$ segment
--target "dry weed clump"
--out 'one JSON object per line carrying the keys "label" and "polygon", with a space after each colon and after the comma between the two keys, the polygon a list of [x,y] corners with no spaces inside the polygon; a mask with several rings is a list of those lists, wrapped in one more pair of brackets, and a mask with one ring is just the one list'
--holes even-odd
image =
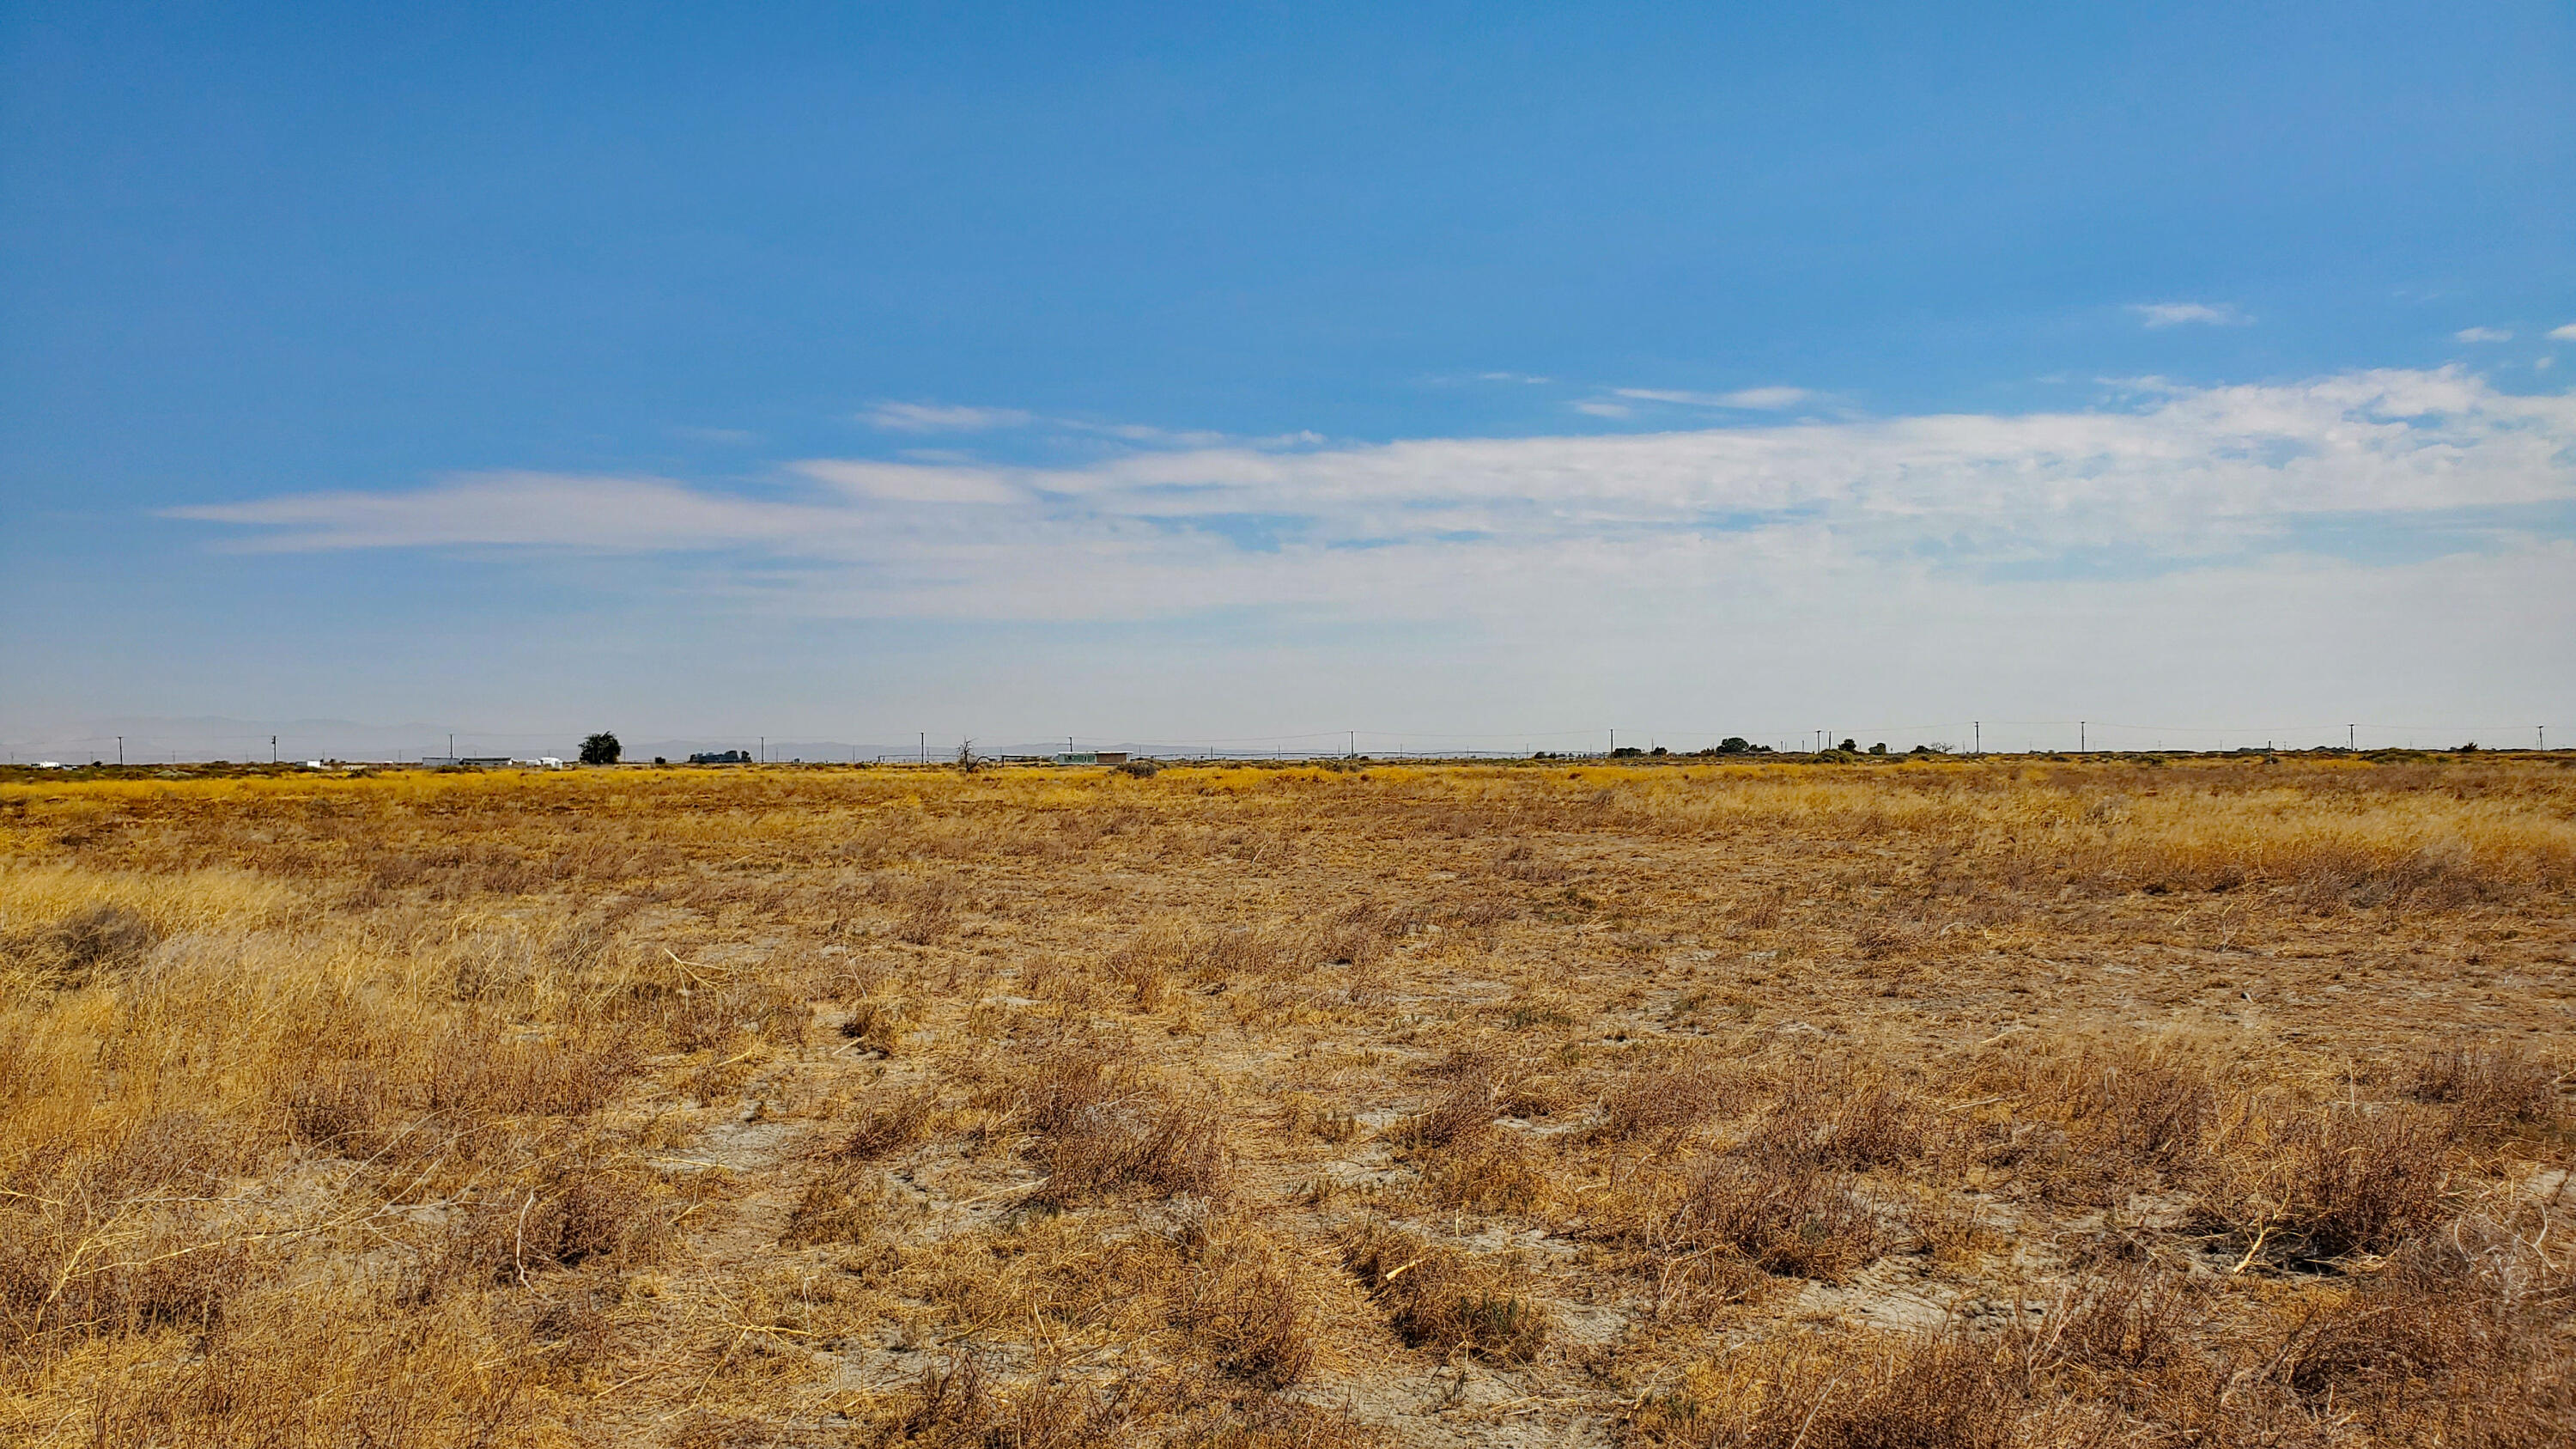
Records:
{"label": "dry weed clump", "polygon": [[2414,1068],[2409,1093],[2420,1101],[2450,1105],[2455,1109],[2454,1129],[2465,1137],[2549,1128],[2565,1115],[2564,1076],[2546,1064],[2511,1049],[2460,1047],[2431,1052]]}
{"label": "dry weed clump", "polygon": [[1130,1187],[1162,1196],[1186,1194],[1214,1200],[1225,1193],[1226,1157],[1221,1111],[1201,1093],[1175,1090],[1115,1064],[1105,1051],[1075,1046],[1043,1058],[1020,1088],[1020,1119],[1033,1140],[1029,1155],[1047,1176],[1030,1200],[1051,1205],[1067,1205]]}
{"label": "dry weed clump", "polygon": [[7,975],[24,989],[77,990],[102,977],[113,978],[129,975],[141,967],[163,933],[155,924],[131,908],[111,902],[98,902],[78,909],[53,924],[0,938],[0,962],[5,962]]}
{"label": "dry weed clump", "polygon": [[910,1090],[880,1094],[861,1107],[859,1120],[836,1149],[837,1157],[866,1162],[915,1145],[929,1137],[939,1095],[930,1087],[917,1087]]}
{"label": "dry weed clump", "polygon": [[1203,1223],[1183,1244],[1188,1259],[1173,1296],[1172,1321],[1203,1349],[1219,1371],[1265,1389],[1284,1389],[1305,1379],[1317,1360],[1317,1329],[1298,1276],[1294,1254],[1246,1220]]}
{"label": "dry weed clump", "polygon": [[1839,1281],[1879,1257],[1886,1245],[1877,1213],[1857,1195],[1849,1176],[1789,1158],[1720,1156],[1706,1161],[1685,1181],[1675,1201],[1651,1227],[1651,1244],[1659,1250],[1730,1256],[1772,1275]]}
{"label": "dry weed clump", "polygon": [[1348,1223],[1339,1234],[1343,1262],[1387,1313],[1390,1325],[1409,1346],[1465,1351],[1501,1363],[1523,1362],[1537,1355],[1553,1325],[1552,1316],[1521,1287],[1510,1263],[1462,1253],[1376,1219]]}
{"label": "dry weed clump", "polygon": [[1057,1375],[1014,1393],[995,1383],[974,1352],[958,1352],[924,1369],[901,1413],[885,1426],[877,1442],[888,1445],[918,1445],[928,1449],[1083,1449],[1118,1442],[1129,1421],[1152,1408],[1153,1389],[1131,1378],[1103,1385]]}
{"label": "dry weed clump", "polygon": [[2449,1123],[2435,1115],[2394,1105],[2331,1103],[2286,1113],[2262,1108],[2246,1129],[2251,1140],[2212,1168],[2220,1181],[2203,1196],[2203,1214],[2229,1228],[2244,1244],[2244,1262],[2289,1265],[2335,1260],[2358,1254],[2387,1255],[2454,1218],[2464,1205],[2457,1184]]}
{"label": "dry weed clump", "polygon": [[1741,1106],[1748,1091],[1740,1076],[1704,1059],[1692,1059],[1673,1065],[1630,1071],[1615,1079],[1600,1095],[1597,1121],[1587,1135],[1597,1143],[1619,1143],[1646,1136],[1666,1136],[1687,1132],[1715,1119],[1733,1115]]}
{"label": "dry weed clump", "polygon": [[1941,1125],[1938,1118],[1908,1091],[1882,1081],[1855,1077],[1851,1072],[1816,1062],[1801,1062],[1791,1068],[1778,1102],[1747,1136],[1740,1150],[1747,1155],[1802,1167],[1849,1171],[1905,1165],[1933,1150]]}

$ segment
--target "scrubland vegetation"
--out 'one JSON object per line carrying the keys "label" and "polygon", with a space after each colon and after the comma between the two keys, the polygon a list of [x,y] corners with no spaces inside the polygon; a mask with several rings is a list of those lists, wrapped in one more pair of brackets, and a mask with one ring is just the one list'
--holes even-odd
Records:
{"label": "scrubland vegetation", "polygon": [[2576,1419],[2576,1232],[2567,1069],[2576,1040],[2576,771],[2545,757],[2426,761],[2003,762],[1104,771],[702,770],[0,782],[0,1433],[13,1442],[133,1445],[1254,1446],[1566,1442],[1649,1446],[2532,1445],[2569,1442]]}

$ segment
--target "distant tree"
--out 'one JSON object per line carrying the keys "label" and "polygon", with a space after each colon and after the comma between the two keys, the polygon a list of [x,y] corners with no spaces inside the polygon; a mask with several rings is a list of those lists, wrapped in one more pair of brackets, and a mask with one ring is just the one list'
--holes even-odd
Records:
{"label": "distant tree", "polygon": [[1871,745],[1869,752],[1874,755],[1887,755],[1888,747],[1883,741]]}
{"label": "distant tree", "polygon": [[1717,747],[1718,752],[1724,754],[1738,754],[1748,752],[1753,748],[1744,737],[1728,736]]}
{"label": "distant tree", "polygon": [[617,763],[622,756],[622,745],[612,732],[603,731],[587,736],[582,742],[579,758],[583,765],[607,765]]}
{"label": "distant tree", "polygon": [[1846,738],[1840,742],[1839,749],[1845,753],[1858,753],[1858,747],[1855,740],[1851,738]]}

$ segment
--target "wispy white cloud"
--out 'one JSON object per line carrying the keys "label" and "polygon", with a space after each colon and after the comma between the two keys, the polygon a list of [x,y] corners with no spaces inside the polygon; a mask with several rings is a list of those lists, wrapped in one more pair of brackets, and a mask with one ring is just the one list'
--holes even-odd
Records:
{"label": "wispy white cloud", "polygon": [[2576,341],[2576,323],[2570,323],[2552,329],[2547,335],[2553,340]]}
{"label": "wispy white cloud", "polygon": [[1631,388],[1612,389],[1614,395],[1621,398],[1707,408],[1756,411],[1779,411],[1793,408],[1815,396],[1809,390],[1786,386],[1768,386],[1721,393]]}
{"label": "wispy white cloud", "polygon": [[2153,329],[2189,324],[2232,326],[2249,324],[2253,320],[2232,304],[2179,301],[2172,302],[2131,304],[2127,310],[2140,317],[2146,327]]}
{"label": "wispy white cloud", "polygon": [[2512,340],[2513,333],[2507,330],[2481,326],[2473,326],[2458,330],[2454,335],[2455,340],[2465,343],[2498,343]]}
{"label": "wispy white cloud", "polygon": [[883,401],[872,404],[860,414],[860,420],[880,429],[916,433],[945,433],[978,432],[1027,426],[1035,420],[1033,413],[1015,409]]}
{"label": "wispy white cloud", "polygon": [[975,465],[904,463],[856,460],[809,460],[792,465],[794,471],[814,481],[830,485],[856,499],[882,502],[932,504],[1000,504],[1026,502],[1029,495],[1000,472]]}
{"label": "wispy white cloud", "polygon": [[657,551],[756,544],[787,545],[809,531],[843,527],[847,511],[829,505],[776,503],[696,490],[662,478],[496,471],[462,476],[429,488],[397,493],[323,492],[165,510],[170,517],[269,529],[238,546],[267,552],[482,544],[548,546],[610,551]]}
{"label": "wispy white cloud", "polygon": [[1614,419],[1626,419],[1634,416],[1638,409],[1626,403],[1604,398],[1590,398],[1573,401],[1570,405],[1574,410],[1593,416]]}
{"label": "wispy white cloud", "polygon": [[760,497],[653,479],[524,474],[475,475],[400,494],[315,493],[178,510],[179,517],[259,528],[269,550],[524,544],[625,552],[733,549],[757,554],[762,589],[790,577],[808,607],[850,613],[992,617],[1141,617],[1227,606],[1285,606],[1375,618],[1510,610],[1517,578],[1605,592],[1788,587],[1801,578],[2023,570],[2162,569],[2298,549],[2308,519],[2403,537],[2411,519],[2448,511],[2576,502],[2576,398],[2505,394],[2469,372],[2356,372],[2291,384],[2206,388],[2137,383],[2129,410],[1831,420],[1607,436],[1418,439],[1366,445],[1135,447],[1075,467],[815,458],[788,465],[786,491]]}
{"label": "wispy white cloud", "polygon": [[1505,371],[1489,371],[1476,375],[1479,381],[1515,383],[1526,385],[1541,385],[1550,383],[1552,379],[1545,376],[1522,374]]}

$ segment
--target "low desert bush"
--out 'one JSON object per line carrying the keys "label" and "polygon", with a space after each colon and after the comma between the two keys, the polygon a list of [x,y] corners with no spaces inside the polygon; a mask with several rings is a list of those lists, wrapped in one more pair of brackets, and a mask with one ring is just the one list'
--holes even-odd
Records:
{"label": "low desert bush", "polygon": [[803,1189],[780,1238],[783,1243],[794,1246],[863,1242],[882,1216],[881,1185],[877,1173],[860,1159],[840,1157],[823,1159]]}
{"label": "low desert bush", "polygon": [[2391,1252],[2452,1218],[2460,1208],[2447,1122],[2422,1110],[2387,1104],[2332,1104],[2306,1109],[2263,1108],[2245,1132],[2252,1139],[2232,1151],[2201,1200],[2200,1214],[2232,1231],[2243,1246],[2244,1262],[2286,1266]]}
{"label": "low desert bush", "polygon": [[160,928],[136,910],[111,902],[99,902],[76,909],[50,925],[14,935],[0,933],[0,969],[29,987],[51,990],[78,989],[98,980],[126,976],[140,968],[163,934]]}
{"label": "low desert bush", "polygon": [[936,1091],[926,1086],[904,1091],[882,1093],[862,1105],[857,1123],[836,1149],[836,1156],[866,1162],[920,1143],[928,1137],[938,1100]]}
{"label": "low desert bush", "polygon": [[1805,1167],[1850,1170],[1902,1165],[1922,1157],[1932,1147],[1939,1120],[1909,1092],[1877,1080],[1859,1078],[1821,1063],[1801,1063],[1791,1069],[1781,1099],[1748,1135],[1741,1149],[1747,1154]]}
{"label": "low desert bush", "polygon": [[926,1449],[1085,1449],[1119,1442],[1130,1419],[1147,1406],[1148,1396],[1134,1379],[1099,1386],[1057,1375],[1006,1394],[971,1352],[960,1351],[925,1369],[895,1416],[884,1428],[877,1442],[888,1445],[919,1445]]}
{"label": "low desert bush", "polygon": [[1314,1319],[1300,1290],[1293,1255],[1246,1221],[1221,1222],[1196,1235],[1177,1289],[1170,1319],[1201,1347],[1220,1371],[1266,1389],[1283,1388],[1303,1380],[1314,1365],[1317,1348]]}
{"label": "low desert bush", "polygon": [[1774,1158],[1722,1156],[1707,1161],[1686,1182],[1654,1231],[1664,1249],[1731,1255],[1769,1274],[1840,1281],[1881,1255],[1885,1239],[1876,1214],[1854,1194],[1847,1176],[1806,1164]]}
{"label": "low desert bush", "polygon": [[1465,1351],[1498,1362],[1523,1362],[1538,1353],[1552,1326],[1551,1316],[1522,1289],[1508,1261],[1470,1256],[1374,1219],[1347,1224],[1339,1234],[1343,1262],[1388,1314],[1390,1326],[1409,1346]]}
{"label": "low desert bush", "polygon": [[2562,1077],[2543,1062],[2514,1051],[2464,1047],[2434,1051],[2417,1064],[2408,1083],[2410,1095],[2421,1101],[2450,1105],[2455,1109],[2455,1121],[2462,1134],[2481,1136],[2547,1126],[2557,1121],[2565,1110],[2561,1092]]}
{"label": "low desert bush", "polygon": [[1587,1135],[1596,1142],[1621,1142],[1644,1136],[1685,1132],[1715,1118],[1731,1115],[1741,1104],[1745,1089],[1739,1077],[1707,1061],[1692,1061],[1631,1072],[1614,1080],[1599,1098],[1598,1121]]}
{"label": "low desert bush", "polygon": [[1139,1189],[1162,1197],[1186,1193],[1213,1200],[1224,1195],[1226,1168],[1221,1115],[1215,1103],[1201,1094],[1176,1090],[1114,1066],[1105,1052],[1075,1047],[1055,1052],[1041,1061],[1020,1088],[1020,1121],[1032,1135],[1031,1158],[1049,1176],[1031,1201],[1059,1206],[1124,1189]]}

